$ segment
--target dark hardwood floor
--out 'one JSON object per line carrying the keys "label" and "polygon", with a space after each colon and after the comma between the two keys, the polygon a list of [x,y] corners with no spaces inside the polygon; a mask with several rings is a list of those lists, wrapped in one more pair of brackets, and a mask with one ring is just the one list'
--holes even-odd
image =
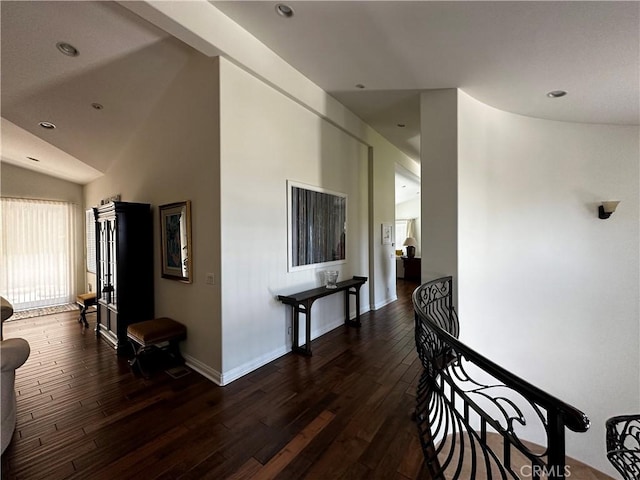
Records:
{"label": "dark hardwood floor", "polygon": [[[408,479],[427,478],[415,426],[409,417],[415,403],[415,391],[421,367],[415,352],[410,294],[416,284],[401,281],[398,287],[399,300],[377,311],[363,315],[361,329],[340,327],[313,341],[313,358],[289,354],[224,387],[218,387],[195,372],[176,380],[160,370],[149,379],[134,376],[125,360],[117,357],[111,347],[95,337],[91,328],[83,333],[75,312],[5,323],[5,338],[22,337],[29,341],[32,352],[26,364],[17,371],[18,419],[13,441],[2,457],[2,479],[127,479],[267,479]],[[92,329],[95,323],[95,315],[89,316]]]}

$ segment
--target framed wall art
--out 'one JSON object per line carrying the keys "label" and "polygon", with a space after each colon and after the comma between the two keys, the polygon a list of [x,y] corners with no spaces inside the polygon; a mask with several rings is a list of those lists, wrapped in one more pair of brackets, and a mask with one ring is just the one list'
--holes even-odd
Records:
{"label": "framed wall art", "polygon": [[385,245],[392,245],[394,236],[393,235],[393,224],[389,223],[383,223],[382,225],[381,232],[382,244]]}
{"label": "framed wall art", "polygon": [[335,265],[346,262],[346,243],[347,195],[319,187],[315,187],[287,180],[288,192],[288,270],[293,271],[323,266]]}
{"label": "framed wall art", "polygon": [[191,201],[186,201],[159,206],[161,236],[161,269],[162,277],[177,280],[191,284],[193,280],[192,271],[191,222]]}

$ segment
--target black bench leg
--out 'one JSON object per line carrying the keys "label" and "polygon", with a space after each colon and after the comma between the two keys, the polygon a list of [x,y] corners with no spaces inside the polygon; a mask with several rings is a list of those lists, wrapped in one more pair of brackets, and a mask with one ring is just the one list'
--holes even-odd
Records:
{"label": "black bench leg", "polygon": [[179,345],[179,341],[181,340],[173,340],[169,342],[168,351],[171,356],[176,359],[180,366],[185,364],[185,360],[182,356],[180,352]]}
{"label": "black bench leg", "polygon": [[87,322],[87,310],[90,308],[86,306],[85,306],[80,314],[80,315],[82,318],[82,323],[84,323],[84,328],[89,328],[89,322]]}
{"label": "black bench leg", "polygon": [[83,323],[85,328],[89,328],[89,326],[88,322],[86,318],[86,313],[88,309],[88,306],[84,306],[81,310],[81,312],[79,322]]}
{"label": "black bench leg", "polygon": [[133,358],[128,361],[131,368],[135,371],[136,367],[139,373],[145,378],[150,378],[149,374],[144,368],[140,359],[140,355],[146,348],[142,346],[138,347],[134,341],[128,340],[131,346],[134,354]]}
{"label": "black bench leg", "polygon": [[169,355],[178,365],[185,365],[185,360],[180,353],[179,346],[180,339],[174,340],[170,340],[168,345],[161,348],[156,345],[139,346],[136,342],[129,338],[129,342],[132,347],[134,356],[128,362],[132,369],[137,369],[140,374],[146,378],[150,378],[150,373],[143,367],[143,363],[141,360],[141,355],[146,351],[154,349],[157,349],[165,355]]}

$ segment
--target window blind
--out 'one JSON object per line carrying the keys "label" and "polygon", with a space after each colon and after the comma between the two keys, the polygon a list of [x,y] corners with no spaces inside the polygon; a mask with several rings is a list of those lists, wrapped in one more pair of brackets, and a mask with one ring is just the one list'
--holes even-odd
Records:
{"label": "window blind", "polygon": [[75,295],[75,281],[76,263],[74,243],[74,237],[76,230],[76,210],[72,203],[26,199],[0,198],[2,232],[0,244],[0,256],[2,263],[0,270],[0,291],[13,305],[15,310],[21,310],[73,302]]}
{"label": "window blind", "polygon": [[93,209],[88,209],[85,213],[85,226],[86,248],[86,268],[88,272],[95,274],[97,270],[96,267],[96,243],[95,220]]}

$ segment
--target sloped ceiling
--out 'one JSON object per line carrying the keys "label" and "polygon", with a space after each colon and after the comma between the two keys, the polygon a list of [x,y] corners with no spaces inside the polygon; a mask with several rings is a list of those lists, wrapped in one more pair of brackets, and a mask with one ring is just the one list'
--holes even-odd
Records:
{"label": "sloped ceiling", "polygon": [[[1,53],[2,161],[14,164],[83,184],[96,178],[106,171],[154,108],[169,84],[191,55],[199,55],[194,50],[113,2],[21,2],[1,1]],[[55,46],[60,41],[68,42],[80,50],[77,57],[64,56]],[[52,122],[57,128],[45,131],[38,123],[42,121]],[[56,147],[44,151],[38,148],[38,139]],[[93,108],[92,103],[103,105],[101,110]],[[36,164],[26,156],[40,159]],[[29,145],[29,136],[36,136]]]}
{"label": "sloped ceiling", "polygon": [[[422,90],[438,88],[458,88],[494,107],[519,114],[563,121],[638,125],[639,116],[640,2],[412,2],[396,1],[344,2],[308,1],[290,3],[296,15],[286,19],[276,13],[274,1],[199,2],[221,10],[327,92],[331,94],[417,162],[420,150],[419,99]],[[1,72],[2,160],[85,184],[107,170],[152,111],[171,81],[191,55],[201,54],[114,2],[56,1],[1,1]],[[54,46],[63,40],[79,48],[79,57],[63,56]],[[43,152],[28,141],[29,134],[56,147]],[[554,100],[546,96],[548,90],[568,90],[568,96]],[[54,131],[43,130],[37,123],[48,120],[58,126]],[[100,111],[91,107],[92,102],[104,105]],[[44,156],[37,163],[26,158]]]}
{"label": "sloped ceiling", "polygon": [[[385,1],[351,2],[296,1],[284,2],[295,10],[292,18],[285,18],[275,12],[275,2],[253,1],[211,1],[215,6],[254,35],[289,63],[357,114],[414,159],[419,159],[419,91],[427,89],[460,88],[475,98],[498,109],[529,116],[560,121],[638,125],[640,116],[640,2],[474,1]],[[552,90],[567,90],[569,95],[560,99],[550,99],[545,95]]]}

